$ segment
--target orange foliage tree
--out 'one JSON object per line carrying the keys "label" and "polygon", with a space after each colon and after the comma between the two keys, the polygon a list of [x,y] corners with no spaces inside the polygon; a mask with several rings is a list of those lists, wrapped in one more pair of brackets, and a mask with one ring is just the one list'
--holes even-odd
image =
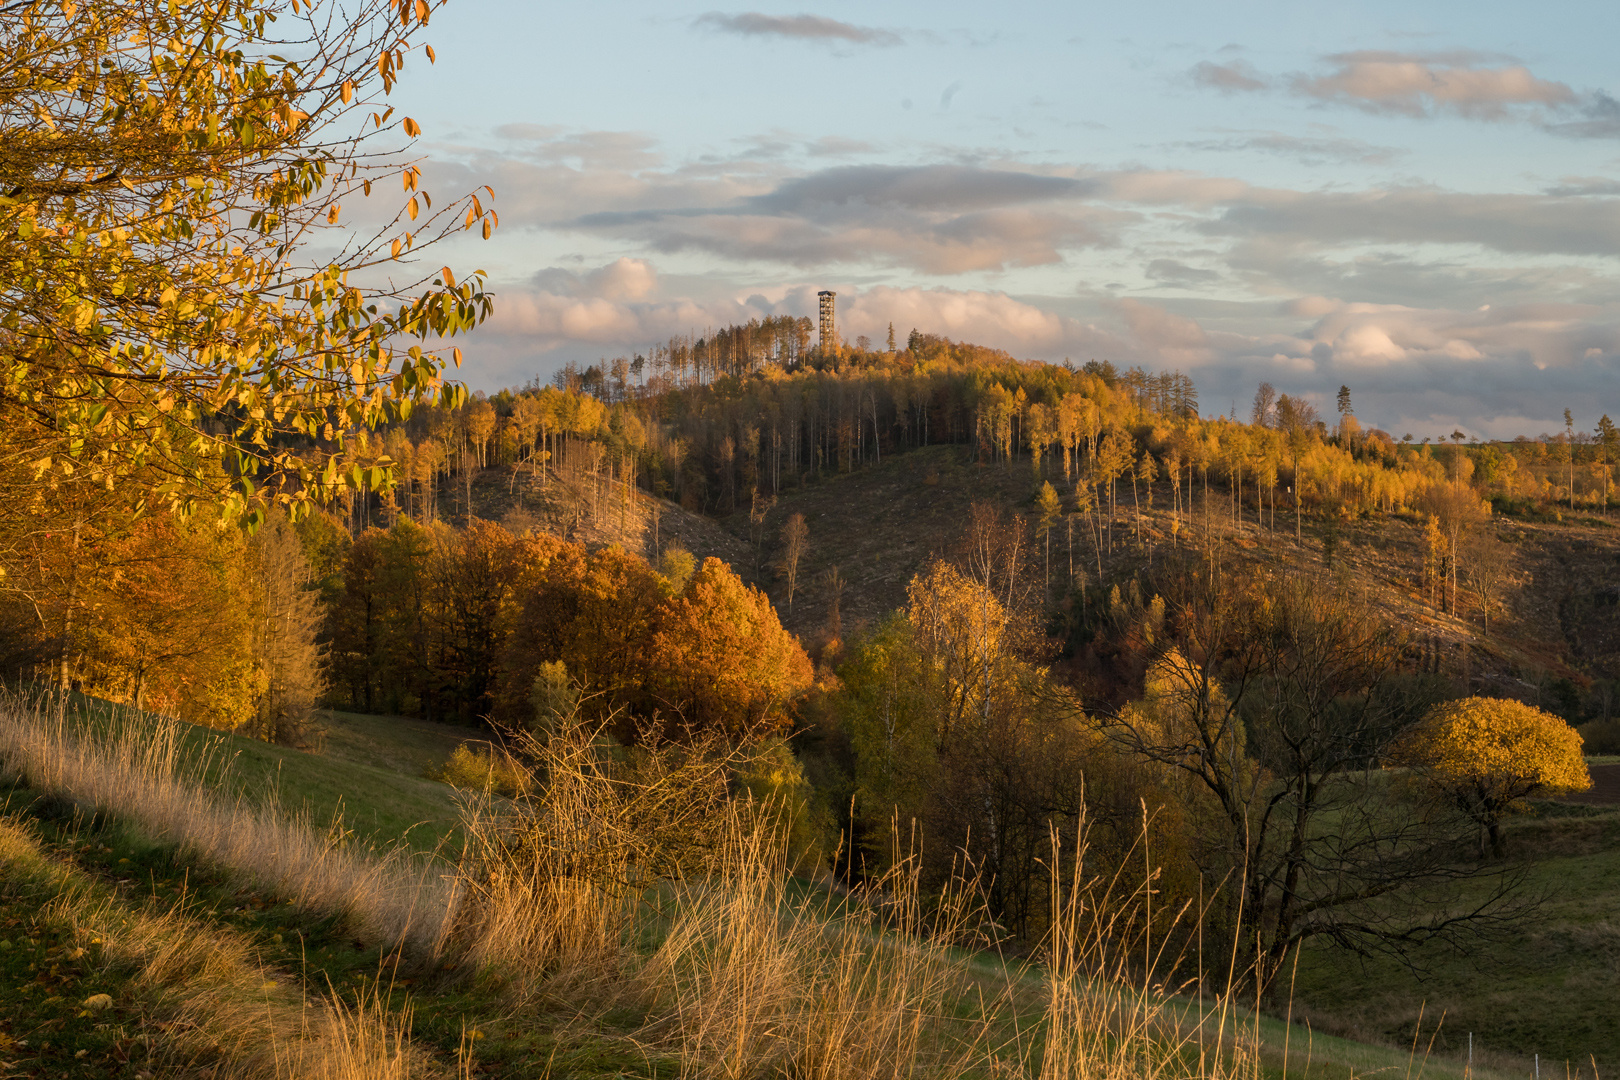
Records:
{"label": "orange foliage tree", "polygon": [[1519,800],[1537,792],[1570,792],[1590,789],[1592,781],[1582,755],[1582,737],[1562,719],[1537,708],[1512,700],[1474,697],[1437,706],[1397,747],[1391,763],[1413,767],[1423,788],[1454,805],[1480,826],[1481,855],[1502,853],[1501,821]]}
{"label": "orange foliage tree", "polygon": [[745,584],[726,564],[712,557],[704,560],[680,594],[664,603],[652,645],[649,677],[659,698],[682,718],[687,727],[720,730],[733,734],[787,726],[790,705],[813,681],[813,667],[798,641],[782,627],[773,607],[762,592]]}

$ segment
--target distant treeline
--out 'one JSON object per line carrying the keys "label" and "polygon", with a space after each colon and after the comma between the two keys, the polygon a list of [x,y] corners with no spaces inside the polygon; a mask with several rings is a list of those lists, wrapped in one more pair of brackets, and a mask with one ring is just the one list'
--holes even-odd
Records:
{"label": "distant treeline", "polygon": [[1059,365],[1015,360],[1008,353],[912,331],[903,349],[809,349],[807,321],[783,317],[725,329],[701,338],[676,338],[647,352],[584,367],[568,364],[548,382],[474,397],[459,410],[421,409],[405,424],[355,443],[362,462],[388,457],[396,463],[396,488],[355,509],[357,523],[407,516],[430,522],[444,503],[457,513],[455,491],[481,467],[519,465],[541,478],[558,467],[678,500],[690,509],[721,515],[826,474],[851,471],[923,445],[966,445],[983,462],[1028,457],[1036,471],[1115,507],[1118,480],[1157,481],[1180,506],[1213,483],[1227,495],[1233,520],[1283,509],[1330,516],[1417,509],[1437,484],[1462,484],[1506,510],[1562,504],[1605,511],[1620,440],[1607,418],[1596,433],[1565,432],[1510,443],[1470,442],[1461,432],[1438,444],[1364,428],[1355,417],[1348,388],[1340,388],[1337,415],[1326,419],[1303,397],[1260,386],[1248,418],[1202,418],[1196,386],[1181,372],[1120,371],[1108,361]]}

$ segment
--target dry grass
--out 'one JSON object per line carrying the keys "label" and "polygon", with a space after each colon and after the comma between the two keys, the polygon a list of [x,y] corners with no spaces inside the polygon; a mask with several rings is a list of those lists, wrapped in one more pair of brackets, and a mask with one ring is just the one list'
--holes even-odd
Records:
{"label": "dry grass", "polygon": [[816,1078],[959,1076],[993,1066],[989,1038],[1000,1003],[975,1003],[966,955],[951,945],[971,935],[978,911],[976,894],[961,888],[947,890],[932,913],[921,911],[917,860],[905,860],[863,895],[838,901],[822,893],[796,899],[789,887],[782,847],[773,835],[753,826],[747,816],[732,814],[724,857],[715,874],[677,887],[674,921],[666,938],[637,975],[657,1017],[648,1031],[678,1051],[688,1075],[731,1078],[773,1073]]}
{"label": "dry grass", "polygon": [[[467,852],[453,875],[419,861],[364,850],[268,810],[216,799],[178,752],[178,729],[163,722],[77,731],[40,709],[13,701],[0,708],[0,762],[48,791],[123,817],[316,912],[345,914],[359,932],[494,978],[517,1016],[542,1003],[588,1016],[631,1005],[645,1017],[633,1037],[649,1052],[676,1056],[685,1075],[714,1079],[777,1075],[833,1080],[963,1075],[1101,1080],[1239,1080],[1260,1075],[1253,1036],[1236,1030],[1229,1009],[1193,1010],[1158,981],[1167,965],[1146,937],[1148,892],[1118,895],[1118,881],[1093,881],[1076,872],[1053,896],[1058,920],[1044,951],[1045,974],[974,961],[984,919],[975,882],[960,879],[938,896],[924,897],[915,860],[900,859],[892,873],[856,895],[838,896],[793,882],[780,815],[731,795],[728,780],[739,758],[717,745],[674,744],[635,753],[607,748],[589,728],[575,726],[524,749],[536,766],[533,784],[512,800],[472,795],[466,805]],[[302,992],[265,977],[239,939],[189,923],[180,915],[123,914],[63,900],[62,914],[119,963],[133,967],[176,1019],[174,1052],[186,1060],[225,1059],[240,1076],[408,1076],[428,1067],[404,1037],[409,1018],[387,1013],[375,992],[349,1003],[303,1001]]]}
{"label": "dry grass", "polygon": [[380,853],[346,843],[341,820],[322,830],[268,806],[222,801],[201,782],[207,762],[187,761],[181,751],[181,721],[120,712],[106,725],[74,728],[48,698],[0,698],[0,767],[23,776],[35,788],[71,801],[87,811],[118,814],[154,837],[174,844],[312,912],[345,914],[358,935],[386,945],[405,945],[430,953],[445,932],[456,891],[428,862],[397,850]]}
{"label": "dry grass", "polygon": [[[275,977],[256,962],[249,944],[240,935],[205,924],[178,912],[133,911],[70,869],[48,862],[17,822],[0,819],[0,866],[9,884],[30,888],[44,897],[42,921],[65,928],[76,943],[74,957],[85,956],[118,987],[125,1009],[139,1014],[147,1054],[171,1076],[198,1069],[216,1077],[249,1080],[423,1080],[449,1074],[407,1039],[410,1014],[390,1011],[375,986],[360,991],[351,1003],[335,995],[313,1000],[289,980]],[[111,997],[87,999],[88,1008],[113,1008]]]}
{"label": "dry grass", "polygon": [[648,892],[662,880],[707,868],[723,816],[730,756],[716,744],[676,745],[618,755],[601,742],[597,728],[570,723],[555,737],[524,739],[522,749],[535,764],[536,781],[513,801],[472,797],[465,803],[464,824],[467,840],[458,875],[462,887],[447,947],[478,969],[499,975],[520,1000],[542,993],[576,1002],[612,999],[631,959],[627,949]]}
{"label": "dry grass", "polygon": [[[1148,936],[1147,887],[1123,896],[1119,879],[1096,881],[1078,873],[1055,890],[1054,907],[1061,915],[1046,948],[1047,975],[1031,979],[1010,964],[988,978],[969,949],[988,925],[975,881],[959,879],[937,896],[924,897],[917,859],[901,859],[890,873],[857,894],[839,896],[797,885],[789,875],[786,838],[770,810],[726,795],[727,757],[711,748],[664,748],[627,761],[605,750],[586,728],[573,728],[529,749],[544,780],[533,797],[472,806],[464,903],[453,940],[461,954],[506,976],[517,1000],[546,996],[586,1012],[635,1003],[647,1018],[636,1036],[651,1050],[675,1055],[685,1075],[714,1080],[776,1075],[832,1080],[964,1075],[1149,1080],[1256,1077],[1259,1066],[1252,1033],[1239,1031],[1229,1008],[1202,1012],[1179,1001],[1156,973],[1175,965]],[[1061,864],[1084,866],[1084,850]]]}

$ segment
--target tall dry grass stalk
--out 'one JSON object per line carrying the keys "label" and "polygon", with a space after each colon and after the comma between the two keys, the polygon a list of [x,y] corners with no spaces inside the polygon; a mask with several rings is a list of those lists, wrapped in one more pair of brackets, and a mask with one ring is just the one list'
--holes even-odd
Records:
{"label": "tall dry grass stalk", "polygon": [[0,697],[0,766],[24,777],[31,785],[94,811],[114,814],[132,822],[154,838],[178,844],[187,851],[315,912],[344,914],[358,935],[389,946],[403,945],[428,954],[444,936],[456,897],[455,885],[426,860],[409,856],[402,848],[379,853],[345,842],[340,821],[324,831],[274,805],[225,800],[203,782],[210,762],[188,758],[182,752],[182,721],[116,710],[106,723],[71,724],[51,695]]}
{"label": "tall dry grass stalk", "polygon": [[730,756],[718,743],[668,744],[627,752],[606,745],[597,726],[568,724],[546,737],[519,737],[520,750],[534,763],[537,781],[512,800],[473,795],[464,800],[465,851],[458,872],[461,889],[446,947],[475,967],[499,975],[519,998],[543,992],[578,1002],[612,992],[625,972],[627,942],[649,893],[663,880],[704,870],[712,860],[726,803]]}
{"label": "tall dry grass stalk", "polygon": [[758,815],[732,813],[722,861],[713,876],[677,886],[671,930],[638,974],[659,1018],[648,1030],[678,1050],[688,1075],[731,1078],[775,1073],[828,1080],[913,1076],[960,1076],[992,1065],[987,1038],[997,1009],[974,1001],[965,955],[951,945],[971,934],[979,913],[977,895],[970,889],[948,888],[930,914],[922,912],[918,860],[906,859],[862,893],[843,898],[792,887],[780,836],[757,826]]}
{"label": "tall dry grass stalk", "polygon": [[[1184,956],[1170,951],[1175,943],[1192,944],[1176,930],[1193,905],[1155,922],[1152,906],[1156,876],[1150,865],[1140,883],[1127,886],[1122,868],[1106,876],[1087,876],[1086,828],[1081,821],[1068,875],[1054,872],[1051,883],[1052,922],[1042,952],[1045,963],[1045,1010],[1039,1029],[1039,1080],[1182,1080],[1194,1077],[1222,1080],[1260,1080],[1258,1029],[1243,1029],[1232,1006],[1235,981],[1230,975],[1212,1010],[1206,1011],[1187,993],[1202,977],[1174,982]],[[1062,838],[1054,831],[1051,840],[1051,866],[1064,867]],[[1135,850],[1144,851],[1149,831],[1146,819]]]}

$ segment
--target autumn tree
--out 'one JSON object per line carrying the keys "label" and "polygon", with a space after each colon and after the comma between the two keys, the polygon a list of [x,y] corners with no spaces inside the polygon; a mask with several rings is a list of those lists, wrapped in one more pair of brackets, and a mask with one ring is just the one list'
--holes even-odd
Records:
{"label": "autumn tree", "polygon": [[[25,0],[7,9],[0,41],[0,126],[6,150],[0,162],[0,259],[8,269],[0,300],[0,473],[26,471],[41,482],[124,491],[126,511],[217,502],[233,513],[256,513],[269,504],[303,505],[344,487],[383,486],[386,461],[367,474],[341,465],[346,433],[396,417],[447,392],[440,355],[401,340],[444,338],[474,327],[491,309],[478,272],[459,282],[451,270],[401,275],[399,262],[449,231],[493,226],[494,216],[477,195],[432,206],[416,168],[381,153],[418,134],[417,125],[385,104],[407,57],[432,53],[410,40],[439,4],[373,0],[340,11],[325,0],[214,0],[176,5],[150,0]],[[339,236],[344,212],[388,179],[405,189],[374,227]]]}
{"label": "autumn tree", "polygon": [[1045,576],[1043,588],[1050,590],[1050,561],[1051,533],[1053,527],[1062,514],[1062,502],[1050,482],[1044,482],[1036,496],[1037,522],[1037,530],[1043,540]]}
{"label": "autumn tree", "polygon": [[187,522],[165,515],[146,519],[124,534],[95,545],[92,565],[85,567],[85,618],[71,628],[72,681],[100,696],[226,730],[236,729],[252,722],[266,687],[264,670],[255,660],[253,625],[262,610],[241,532],[201,517]]}
{"label": "autumn tree", "polygon": [[1438,706],[1392,750],[1391,763],[1411,767],[1421,788],[1456,807],[1478,825],[1480,855],[1502,855],[1504,842],[1501,820],[1530,794],[1588,790],[1593,784],[1582,754],[1582,737],[1561,718],[1524,703],[1505,699],[1473,697]]}
{"label": "autumn tree", "polygon": [[765,594],[741,581],[720,559],[707,558],[677,596],[671,597],[658,614],[658,626],[645,659],[651,691],[680,724],[692,730],[721,731],[733,736],[786,727],[794,701],[812,684],[811,663],[797,640],[783,629]]}
{"label": "autumn tree", "polygon": [[1448,570],[1446,585],[1450,592],[1450,613],[1456,615],[1458,586],[1461,575],[1460,564],[1463,554],[1463,535],[1490,519],[1491,507],[1473,488],[1460,481],[1432,485],[1423,497],[1422,504],[1434,517],[1445,541],[1446,566]]}
{"label": "autumn tree", "polygon": [[255,533],[250,544],[251,562],[260,593],[252,631],[253,654],[261,672],[262,689],[254,706],[253,733],[271,742],[299,742],[326,689],[326,656],[320,640],[324,613],[302,539],[285,513],[277,512]]}
{"label": "autumn tree", "polygon": [[[536,568],[518,598],[519,609],[506,642],[502,664],[500,717],[509,723],[520,723],[526,715],[534,680],[543,663],[562,663],[584,695],[587,718],[599,721],[626,710],[644,711],[648,703],[648,659],[658,627],[659,607],[668,595],[667,582],[642,559],[613,546],[594,551],[547,537],[536,537]],[[628,727],[618,734],[629,738]]]}
{"label": "autumn tree", "polygon": [[1600,480],[1602,495],[1602,511],[1607,516],[1607,495],[1610,484],[1610,466],[1620,455],[1620,429],[1605,413],[1600,419],[1595,431],[1600,458]]}
{"label": "autumn tree", "polygon": [[794,512],[783,525],[781,533],[781,544],[780,567],[786,579],[788,604],[790,611],[793,604],[799,566],[806,550],[809,532],[803,513]]}
{"label": "autumn tree", "polygon": [[941,687],[918,645],[911,619],[896,613],[855,644],[838,670],[840,683],[836,708],[849,734],[855,762],[856,813],[870,822],[879,834],[873,847],[882,851],[888,839],[881,836],[884,821],[897,817],[901,823],[924,820],[938,769],[938,725]]}
{"label": "autumn tree", "polygon": [[1572,410],[1566,408],[1564,412],[1565,430],[1562,448],[1562,457],[1567,469],[1568,502],[1572,513],[1575,505],[1574,466],[1574,455],[1575,437]]}

